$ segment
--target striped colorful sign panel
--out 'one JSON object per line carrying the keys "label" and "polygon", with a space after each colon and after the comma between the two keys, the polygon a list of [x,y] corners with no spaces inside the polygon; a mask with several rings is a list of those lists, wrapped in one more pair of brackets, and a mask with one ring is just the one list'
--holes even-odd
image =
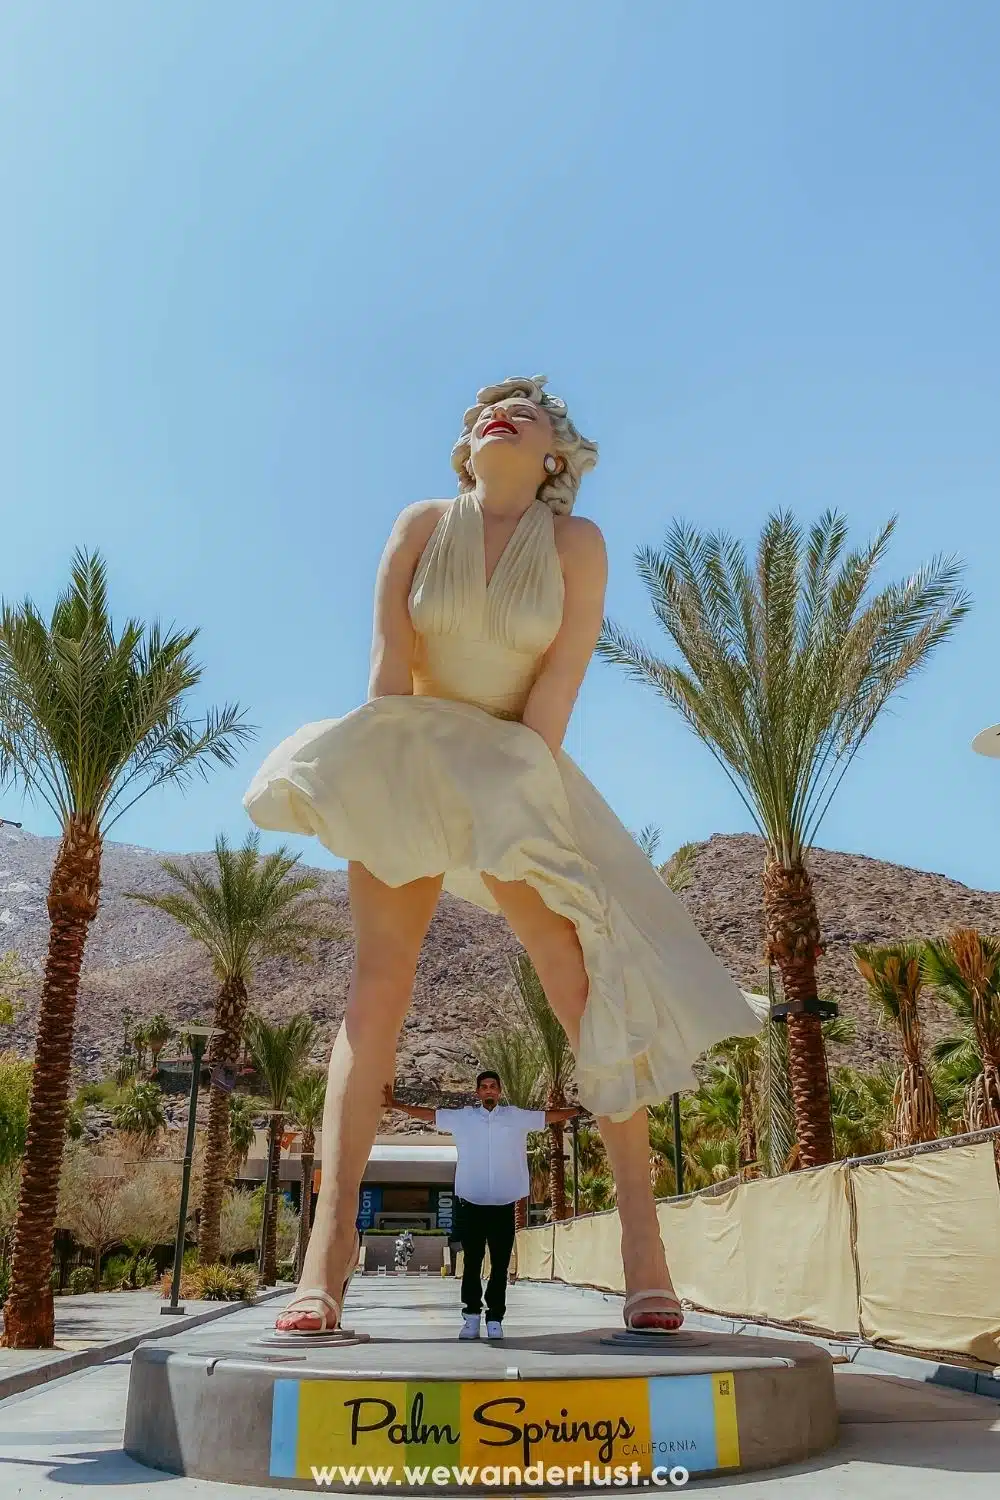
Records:
{"label": "striped colorful sign panel", "polygon": [[[448,1468],[458,1478],[459,1471],[500,1467],[588,1465],[587,1473],[615,1465],[645,1477],[658,1468],[684,1467],[690,1474],[739,1467],[740,1458],[733,1374],[715,1374],[606,1380],[474,1382],[412,1382],[278,1379],[274,1384],[270,1469],[271,1477],[308,1479],[339,1466],[383,1471],[388,1485],[402,1484],[405,1470]],[[408,1471],[405,1484],[411,1488],[442,1486],[444,1478],[422,1480]]]}

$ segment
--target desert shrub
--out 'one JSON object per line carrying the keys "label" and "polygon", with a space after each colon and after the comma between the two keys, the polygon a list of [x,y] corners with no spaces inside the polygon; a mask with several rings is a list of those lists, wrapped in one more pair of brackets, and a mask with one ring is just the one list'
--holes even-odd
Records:
{"label": "desert shrub", "polygon": [[292,1282],[296,1281],[294,1260],[286,1260],[278,1263],[277,1268],[277,1276],[279,1281]]}
{"label": "desert shrub", "polygon": [[91,1292],[94,1288],[94,1272],[91,1266],[78,1266],[69,1275],[69,1293],[76,1295]]}
{"label": "desert shrub", "polygon": [[117,1103],[120,1093],[119,1085],[111,1078],[100,1082],[88,1082],[83,1084],[77,1092],[76,1101],[81,1107],[90,1105],[101,1106],[109,1109]]}
{"label": "desert shrub", "polygon": [[0,1163],[7,1166],[18,1162],[24,1153],[27,1130],[28,1113],[33,1067],[32,1062],[9,1050],[0,1051]]}
{"label": "desert shrub", "polygon": [[243,1265],[232,1268],[233,1275],[240,1291],[241,1299],[249,1303],[255,1303],[259,1287],[259,1279],[256,1267]]}
{"label": "desert shrub", "polygon": [[223,1260],[228,1261],[236,1255],[256,1248],[260,1236],[261,1220],[261,1207],[259,1194],[230,1188],[224,1194],[220,1216],[220,1253]]}
{"label": "desert shrub", "polygon": [[215,1301],[243,1301],[245,1280],[234,1268],[218,1264],[201,1267],[196,1279],[200,1284],[200,1290],[198,1294],[202,1300]]}
{"label": "desert shrub", "polygon": [[150,1256],[143,1256],[137,1258],[134,1264],[133,1275],[134,1285],[138,1288],[150,1286],[155,1282],[157,1275],[157,1267],[155,1259]]}
{"label": "desert shrub", "polygon": [[131,1269],[133,1258],[126,1254],[117,1254],[108,1257],[102,1269],[102,1282],[108,1289],[117,1290],[131,1283],[127,1280]]}
{"label": "desert shrub", "polygon": [[[200,1289],[196,1285],[197,1267],[183,1267],[180,1282],[179,1295],[180,1299],[197,1299],[200,1295]],[[169,1299],[172,1291],[172,1268],[164,1272],[159,1281],[161,1296],[165,1299]]]}
{"label": "desert shrub", "polygon": [[130,1250],[129,1252],[117,1254],[109,1257],[102,1273],[102,1283],[109,1288],[116,1290],[129,1290],[138,1289],[149,1285],[156,1280],[156,1263],[151,1257],[141,1251]]}
{"label": "desert shrub", "polygon": [[9,1293],[11,1272],[10,1262],[5,1258],[0,1261],[0,1302],[5,1302]]}

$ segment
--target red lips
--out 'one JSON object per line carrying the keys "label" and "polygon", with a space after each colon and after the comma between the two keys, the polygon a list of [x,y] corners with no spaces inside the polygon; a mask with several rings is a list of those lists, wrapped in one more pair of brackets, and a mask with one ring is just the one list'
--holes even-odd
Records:
{"label": "red lips", "polygon": [[496,419],[489,422],[483,430],[482,435],[484,437],[492,432],[507,432],[516,435],[517,431],[516,427],[507,420]]}

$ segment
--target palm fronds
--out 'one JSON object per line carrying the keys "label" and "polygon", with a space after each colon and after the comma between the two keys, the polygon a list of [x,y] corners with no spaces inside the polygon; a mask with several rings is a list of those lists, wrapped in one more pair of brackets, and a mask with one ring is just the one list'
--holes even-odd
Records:
{"label": "palm fronds", "polygon": [[251,1014],[246,1021],[246,1041],[256,1069],[264,1085],[270,1107],[274,1110],[283,1110],[287,1107],[292,1088],[303,1069],[316,1039],[316,1024],[309,1016],[300,1014],[283,1023],[273,1023],[256,1014]]}
{"label": "palm fronds", "polygon": [[788,511],[769,516],[752,566],[742,543],[722,533],[701,534],[681,521],[673,523],[661,548],[642,548],[636,564],[657,619],[674,644],[682,664],[671,664],[613,621],[606,621],[597,652],[669,701],[713,754],[782,864],[792,868],[810,846],[839,782],[890,697],[950,634],[969,609],[969,598],[958,586],[962,568],[955,558],[937,557],[906,580],[873,592],[874,575],[884,560],[895,525],[891,520],[867,546],[848,551],[844,517],[828,511],[807,533]]}
{"label": "palm fronds", "polygon": [[192,651],[198,631],[164,633],[159,625],[130,620],[117,632],[110,613],[106,566],[100,555],[77,551],[73,560],[70,585],[58,600],[48,623],[29,599],[17,606],[4,602],[0,614],[0,782],[15,781],[44,801],[63,828],[76,816],[105,832],[146,792],[169,781],[181,785],[206,774],[210,763],[234,766],[238,750],[254,733],[235,703],[209,710],[201,721],[187,715],[184,703],[203,675]]}
{"label": "palm fronds", "polygon": [[289,957],[308,962],[313,942],[340,936],[341,929],[328,902],[315,894],[322,884],[318,874],[297,870],[299,858],[283,847],[262,857],[259,848],[259,835],[252,830],[239,848],[232,848],[224,835],[217,837],[212,865],[191,859],[181,864],[169,859],[161,863],[179,889],[160,894],[129,892],[129,898],[171,916],[208,950],[217,977],[247,983],[256,964],[264,957]]}

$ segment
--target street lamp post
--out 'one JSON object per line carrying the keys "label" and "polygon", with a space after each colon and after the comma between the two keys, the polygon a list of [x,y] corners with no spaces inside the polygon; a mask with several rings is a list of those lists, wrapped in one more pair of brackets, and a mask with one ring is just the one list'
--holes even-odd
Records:
{"label": "street lamp post", "polygon": [[182,1171],[182,1184],[170,1301],[168,1305],[161,1308],[161,1315],[185,1315],[185,1308],[178,1305],[183,1261],[186,1223],[196,1128],[196,1115],[202,1062],[208,1041],[215,1031],[213,1027],[192,1025],[185,1028],[190,1039],[192,1058],[192,1075],[185,1152]]}
{"label": "street lamp post", "polygon": [[574,1115],[570,1120],[572,1147],[573,1183],[573,1214],[575,1218],[579,1215],[579,1155],[578,1132],[578,1116]]}
{"label": "street lamp post", "polygon": [[678,1196],[684,1194],[683,1181],[684,1175],[680,1099],[679,1093],[673,1093],[672,1098],[673,1128],[675,1175],[675,1189]]}

